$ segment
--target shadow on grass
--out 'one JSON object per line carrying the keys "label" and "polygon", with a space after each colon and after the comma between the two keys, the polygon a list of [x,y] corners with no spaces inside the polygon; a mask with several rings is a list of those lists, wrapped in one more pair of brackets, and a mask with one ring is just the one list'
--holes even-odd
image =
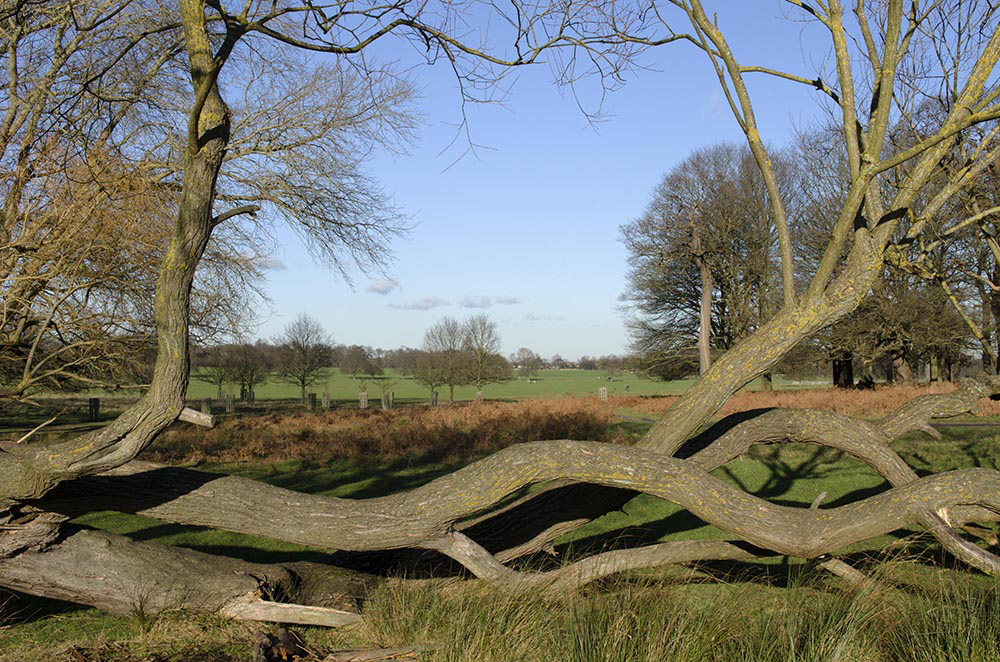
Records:
{"label": "shadow on grass", "polygon": [[0,587],[0,626],[13,626],[32,622],[52,616],[63,615],[86,610],[91,608],[77,604],[25,594]]}
{"label": "shadow on grass", "polygon": [[278,487],[310,493],[324,493],[336,491],[339,497],[357,499],[376,497],[413,489],[464,466],[473,460],[444,464],[425,459],[412,459],[389,464],[379,463],[364,463],[360,465],[353,463],[351,467],[331,467],[302,470],[298,468],[266,474],[257,474],[253,477]]}

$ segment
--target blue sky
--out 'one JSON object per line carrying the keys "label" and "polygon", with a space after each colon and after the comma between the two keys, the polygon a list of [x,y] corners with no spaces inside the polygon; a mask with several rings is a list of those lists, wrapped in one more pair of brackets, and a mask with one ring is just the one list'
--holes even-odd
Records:
{"label": "blue sky", "polygon": [[[456,161],[468,143],[449,148],[462,113],[455,81],[445,67],[419,67],[414,75],[421,95],[417,105],[425,120],[416,139],[404,155],[376,154],[368,167],[414,226],[409,236],[392,244],[396,257],[385,275],[352,272],[353,287],[334,271],[316,265],[292,232],[280,230],[282,269],[270,271],[267,290],[273,304],[257,334],[272,338],[301,312],[318,318],[339,343],[385,347],[420,346],[425,329],[445,315],[460,318],[485,311],[498,325],[505,354],[526,346],[547,357],[559,352],[564,358],[625,352],[629,342],[619,298],[626,286],[627,254],[619,240],[619,227],[641,214],[661,176],[695,149],[718,142],[742,140],[706,57],[690,46],[679,44],[656,48],[643,61],[652,70],[639,72],[605,101],[606,120],[595,126],[587,122],[572,95],[554,85],[547,65],[520,69],[505,106],[476,105],[465,108],[472,140],[481,147]],[[813,28],[781,19],[783,2],[719,2],[719,21],[737,55],[749,64],[779,66],[812,77],[825,51],[813,51],[809,41],[820,34]],[[753,79],[751,88],[763,137],[772,144],[784,144],[796,127],[805,127],[821,113],[815,93],[806,87],[761,76]]]}

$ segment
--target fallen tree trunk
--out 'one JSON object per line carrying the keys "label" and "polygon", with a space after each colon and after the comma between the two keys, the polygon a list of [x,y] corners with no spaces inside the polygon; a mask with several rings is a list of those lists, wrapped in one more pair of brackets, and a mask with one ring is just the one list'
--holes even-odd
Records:
{"label": "fallen tree trunk", "polygon": [[[893,484],[903,484],[916,476],[889,446],[891,441],[908,432],[918,430],[937,435],[929,423],[931,419],[955,416],[972,410],[981,398],[1000,392],[1000,378],[983,376],[965,380],[954,393],[920,395],[875,423],[825,411],[777,409],[731,415],[691,440],[697,448],[690,456],[696,465],[709,472],[740,456],[756,444],[787,443],[812,443],[842,450],[865,462]],[[499,509],[462,524],[460,528],[504,561],[544,550],[558,537],[574,530],[599,514],[622,507],[639,492],[571,483],[562,480]]]}
{"label": "fallen tree trunk", "polygon": [[567,479],[636,490],[677,503],[703,520],[754,545],[784,554],[812,558],[869,538],[921,522],[920,515],[928,510],[950,509],[952,521],[1000,513],[1000,471],[978,468],[934,474],[855,503],[829,509],[813,510],[776,505],[731,486],[687,461],[626,447],[579,441],[551,441],[518,444],[406,493],[371,499],[355,500],[302,494],[241,478],[165,468],[126,476],[91,477],[68,483],[38,505],[70,515],[85,510],[108,509],[132,512],[173,522],[207,526],[332,549],[369,550],[415,547],[447,550],[446,540],[458,520],[482,511],[525,486],[550,480]]}
{"label": "fallen tree trunk", "polygon": [[[294,571],[284,566],[257,564],[157,543],[133,541],[125,537],[64,524],[45,548],[24,551],[8,558],[0,558],[0,584],[33,595],[90,605],[113,613],[151,616],[167,610],[188,610],[214,612],[228,617],[257,620],[279,620],[290,623],[336,625],[359,620],[359,616],[344,609],[309,607],[289,603],[273,606],[274,600],[286,600],[295,596],[300,579]],[[331,596],[340,595],[339,607],[344,607],[370,584],[370,578],[345,572],[337,578],[327,577],[321,588]]]}
{"label": "fallen tree trunk", "polygon": [[[279,612],[287,623],[335,625],[358,621],[357,604],[378,579],[365,574],[306,563],[279,565],[259,564],[152,542],[135,541],[125,537],[66,523],[67,516],[22,505],[6,509],[0,519],[0,585],[29,594],[90,605],[114,613],[151,616],[166,610],[182,609],[211,612],[236,619],[271,620]],[[303,589],[318,606],[305,606],[288,602],[303,593]],[[279,608],[273,601],[282,600]]]}

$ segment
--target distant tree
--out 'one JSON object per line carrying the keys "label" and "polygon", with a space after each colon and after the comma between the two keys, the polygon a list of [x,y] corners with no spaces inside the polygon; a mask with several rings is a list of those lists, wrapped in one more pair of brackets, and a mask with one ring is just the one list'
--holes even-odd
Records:
{"label": "distant tree", "polygon": [[447,384],[445,367],[447,363],[446,357],[439,356],[436,352],[431,352],[424,350],[414,350],[414,368],[413,377],[419,383],[427,387],[433,395],[439,387]]}
{"label": "distant tree", "polygon": [[468,355],[464,350],[464,342],[465,336],[462,324],[451,317],[445,317],[428,329],[425,334],[423,347],[435,363],[438,373],[439,385],[447,385],[449,389],[449,400],[454,403],[454,390],[455,386],[469,383],[470,373],[468,366]]}
{"label": "distant tree", "polygon": [[381,374],[381,370],[375,366],[375,361],[374,352],[371,348],[359,345],[352,345],[343,348],[341,354],[339,365],[341,371],[354,377],[375,375],[376,373]]}
{"label": "distant tree", "polygon": [[331,342],[330,336],[316,319],[306,314],[300,314],[298,318],[287,326],[277,344],[275,373],[279,380],[299,387],[301,403],[306,401],[306,389],[321,377],[324,369],[329,363]]}
{"label": "distant tree", "polygon": [[613,380],[616,376],[623,368],[626,362],[624,357],[615,355],[606,355],[599,358],[596,362],[599,369],[605,372],[609,380]]}
{"label": "distant tree", "polygon": [[[714,353],[720,353],[754,331],[771,314],[777,273],[775,247],[777,240],[769,196],[762,175],[748,147],[721,144],[696,151],[664,176],[643,216],[620,228],[629,256],[628,292],[623,296],[631,308],[630,328],[636,350],[652,365],[676,374],[686,372],[693,356],[697,362],[697,372],[703,374],[711,365]],[[792,193],[789,158],[778,153],[772,157],[779,187]]]}
{"label": "distant tree", "polygon": [[540,356],[528,348],[524,347],[518,349],[516,353],[512,355],[511,361],[516,367],[520,376],[525,377],[535,376],[542,365],[542,360]]}
{"label": "distant tree", "polygon": [[405,346],[394,350],[391,350],[385,353],[385,363],[386,367],[394,369],[404,376],[413,376],[415,372],[418,358],[420,350],[414,349]]}
{"label": "distant tree", "polygon": [[216,398],[223,399],[225,384],[232,382],[234,378],[234,373],[230,346],[217,345],[205,348],[198,352],[198,361],[197,370],[192,374],[195,379],[208,383],[216,388]]}
{"label": "distant tree", "polygon": [[[971,319],[978,302],[989,306],[989,276],[983,268],[992,264],[991,251],[982,236],[991,237],[990,214],[976,224],[965,224],[963,232],[976,235],[974,241],[961,235],[946,244],[940,241],[926,243],[919,264],[886,264],[871,289],[871,294],[850,314],[819,333],[808,344],[825,347],[835,387],[851,388],[858,377],[869,383],[877,379],[912,379],[919,364],[941,363],[943,375],[973,343],[978,329]],[[799,206],[793,229],[800,258],[812,271],[821,262],[832,227],[828,209],[843,205],[848,195],[846,155],[833,148],[839,135],[834,130],[818,130],[799,137]],[[984,356],[995,355],[987,332],[978,336]],[[955,212],[974,217],[977,207],[963,208],[964,197],[957,195]],[[895,128],[896,142],[907,144],[910,125]],[[993,327],[988,309],[982,318],[984,330]],[[903,237],[911,224],[904,218],[900,232]],[[987,358],[985,366],[996,362]],[[891,181],[885,188],[892,191]]]}
{"label": "distant tree", "polygon": [[262,340],[255,343],[244,342],[233,345],[230,350],[230,361],[233,381],[240,385],[240,399],[249,402],[255,402],[255,388],[266,382],[274,365],[273,348]]}
{"label": "distant tree", "polygon": [[486,384],[508,380],[513,376],[510,364],[500,353],[501,340],[495,323],[485,314],[469,316],[462,326],[463,335],[462,348],[468,355],[469,382],[481,391]]}
{"label": "distant tree", "polygon": [[554,369],[560,369],[566,367],[567,363],[560,354],[554,354],[549,360],[549,365]]}
{"label": "distant tree", "polygon": [[594,370],[598,369],[598,367],[596,359],[587,355],[583,355],[577,362],[577,368],[584,370]]}
{"label": "distant tree", "polygon": [[[888,283],[880,287],[847,318],[832,328],[831,339],[834,355],[849,356],[853,364],[859,368],[862,378],[871,381],[884,377],[886,381],[894,381],[897,375],[905,381],[912,378],[918,364],[935,364],[939,367],[938,374],[950,379],[951,366],[960,362],[962,354],[975,346],[975,339],[940,287],[906,278],[901,287],[890,288]],[[854,385],[845,373],[847,369],[844,365],[837,374],[840,379],[836,386],[847,387]]]}

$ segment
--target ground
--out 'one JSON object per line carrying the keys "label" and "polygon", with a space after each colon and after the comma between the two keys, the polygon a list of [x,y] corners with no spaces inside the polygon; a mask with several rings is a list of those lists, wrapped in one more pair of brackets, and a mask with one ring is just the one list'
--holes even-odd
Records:
{"label": "ground", "polygon": [[[761,564],[718,563],[609,578],[568,599],[514,598],[468,582],[387,583],[365,604],[366,624],[341,631],[305,631],[307,642],[317,651],[354,647],[433,646],[420,660],[660,660],[665,659],[772,660],[959,660],[1000,658],[998,593],[992,580],[952,567],[931,539],[914,531],[898,531],[843,552],[852,562],[883,579],[876,588],[846,589],[835,579],[804,560],[778,556]],[[605,403],[593,397],[401,410],[309,414],[287,410],[262,417],[225,420],[212,432],[178,424],[144,453],[144,457],[243,475],[303,491],[359,498],[409,489],[508,444],[532,439],[565,437],[627,443],[642,433],[668,401],[624,396]],[[150,619],[143,614],[139,600],[131,617],[114,617],[89,609],[6,593],[0,595],[0,660],[197,660],[246,659],[255,628],[179,612]],[[868,467],[832,451],[803,447],[759,447],[716,473],[752,493],[782,504],[807,507],[824,491],[823,508],[880,492],[887,486]],[[557,543],[558,560],[583,550],[666,539],[723,537],[721,532],[655,497],[639,496],[619,511],[599,519]],[[109,513],[91,513],[81,522],[132,536],[260,561],[323,560],[326,552],[269,540]],[[940,441],[913,433],[895,447],[918,473],[973,466],[997,467],[1000,457],[1000,417],[982,416],[944,422]],[[907,387],[849,394],[830,390],[736,396],[743,407],[826,403],[835,408],[874,417],[926,388]]]}

